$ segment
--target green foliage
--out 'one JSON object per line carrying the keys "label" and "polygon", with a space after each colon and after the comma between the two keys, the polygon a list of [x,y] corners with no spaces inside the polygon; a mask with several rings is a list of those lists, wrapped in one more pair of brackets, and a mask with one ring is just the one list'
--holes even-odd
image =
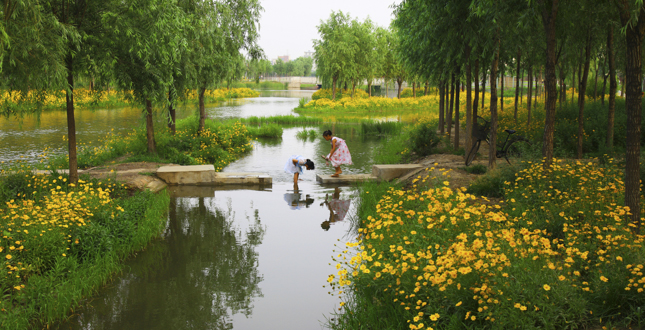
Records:
{"label": "green foliage", "polygon": [[366,135],[391,135],[399,133],[402,129],[404,125],[400,122],[388,121],[361,120],[361,134]]}
{"label": "green foliage", "polygon": [[390,136],[382,142],[378,149],[375,151],[374,160],[374,164],[399,164],[404,163],[410,158],[410,150],[406,146],[409,142],[410,135],[408,130],[404,130],[399,134]]}
{"label": "green foliage", "polygon": [[514,164],[510,167],[505,164],[496,167],[493,171],[487,171],[485,175],[479,177],[474,181],[470,185],[467,189],[468,193],[478,196],[482,196],[500,198],[504,196],[504,193],[507,186],[506,182],[513,182],[518,172],[522,169],[521,164]]}
{"label": "green foliage", "polygon": [[[4,199],[0,206],[0,231],[3,237],[0,241],[0,248],[10,273],[0,277],[0,307],[4,310],[0,315],[0,325],[4,329],[28,329],[40,320],[44,324],[62,319],[86,297],[95,291],[120,269],[123,259],[131,253],[144,247],[146,243],[162,229],[169,199],[167,193],[153,194],[149,192],[130,193],[121,185],[109,180],[97,180],[84,177],[75,185],[69,184],[67,175],[54,173],[47,175],[34,175],[31,168],[2,168],[4,174],[0,176],[0,197]],[[12,216],[20,216],[23,220],[18,224]]]}
{"label": "green foliage", "polygon": [[313,140],[318,136],[318,132],[317,131],[313,129],[308,129],[310,130],[306,130],[298,131],[296,134],[297,139],[306,140],[308,139]]}
{"label": "green foliage", "polygon": [[265,124],[293,125],[311,125],[320,124],[324,123],[323,119],[317,117],[303,116],[283,115],[281,116],[277,116],[261,117],[253,116],[245,118],[240,118],[239,121],[244,124],[249,125],[253,125],[257,126]]}
{"label": "green foliage", "polygon": [[258,127],[251,126],[247,126],[250,136],[258,138],[281,138],[283,133],[283,129],[281,125],[275,124],[264,124]]}
{"label": "green foliage", "polygon": [[414,125],[410,133],[410,150],[415,153],[417,157],[422,157],[430,155],[434,153],[436,148],[441,141],[440,137],[436,134],[436,124],[429,122],[421,122],[421,123]]}
{"label": "green foliage", "polygon": [[[412,88],[406,88],[402,90],[401,93],[400,97],[403,98],[413,97],[412,90]],[[416,97],[419,97],[424,96],[424,92],[423,88],[420,88],[416,90]]]}
{"label": "green foliage", "polygon": [[488,168],[482,164],[475,164],[464,168],[465,171],[471,174],[484,174],[487,172]]}
{"label": "green foliage", "polygon": [[[324,98],[332,100],[332,89],[328,88],[320,89],[312,94],[312,100],[316,100]],[[349,97],[352,97],[352,89],[344,89],[338,88],[336,91],[336,100]],[[357,88],[354,92],[354,98],[368,98],[369,94],[362,89]]]}
{"label": "green foliage", "polygon": [[[147,152],[147,143],[146,130],[142,127],[134,130],[131,134],[125,136],[107,135],[101,147],[89,147],[80,149],[78,153],[78,163],[80,168],[102,165],[108,161],[127,154],[131,155],[127,161],[169,162],[182,165],[213,164],[218,171],[251,149],[250,140],[252,135],[246,127],[239,122],[229,121],[225,123],[207,119],[205,129],[201,134],[197,133],[198,118],[194,116],[176,121],[177,131],[173,136],[168,129],[158,130],[155,134],[155,139],[157,143],[157,154],[151,154]],[[254,129],[255,136],[262,136],[279,137],[282,133],[282,128],[276,125],[268,125],[264,128]],[[62,155],[49,160],[51,168],[67,168],[67,159]]]}

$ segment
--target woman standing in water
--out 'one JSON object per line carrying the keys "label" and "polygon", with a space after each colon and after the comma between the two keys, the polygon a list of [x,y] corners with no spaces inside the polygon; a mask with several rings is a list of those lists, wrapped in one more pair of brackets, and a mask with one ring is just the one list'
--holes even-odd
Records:
{"label": "woman standing in water", "polygon": [[332,165],[335,169],[335,174],[331,175],[331,177],[338,177],[342,172],[340,166],[344,164],[347,165],[353,165],[351,155],[345,142],[345,140],[335,136],[333,136],[331,131],[328,130],[323,133],[323,136],[327,141],[331,141],[331,149],[330,153],[326,156],[320,156],[324,159],[330,161]]}

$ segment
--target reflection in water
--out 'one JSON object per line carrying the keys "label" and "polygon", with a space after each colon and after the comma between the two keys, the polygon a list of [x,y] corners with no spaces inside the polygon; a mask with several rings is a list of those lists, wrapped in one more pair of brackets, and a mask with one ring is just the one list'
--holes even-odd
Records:
{"label": "reflection in water", "polygon": [[257,209],[252,217],[247,216],[248,228],[243,232],[233,223],[234,213],[229,203],[227,212],[207,204],[213,199],[197,198],[187,199],[173,198],[170,205],[169,218],[163,240],[155,241],[129,265],[129,272],[120,277],[106,292],[90,303],[94,308],[81,313],[68,324],[60,325],[61,329],[233,329],[233,315],[240,314],[248,317],[252,314],[254,298],[263,296],[258,284],[264,279],[258,271],[258,255],[256,249],[262,242],[266,230],[260,220]]}
{"label": "reflection in water", "polygon": [[332,223],[344,220],[345,217],[349,209],[351,202],[349,199],[345,200],[340,199],[340,188],[336,187],[332,196],[331,200],[328,199],[328,193],[325,197],[325,201],[319,205],[323,206],[327,206],[329,210],[329,219],[323,222],[321,226],[325,231],[329,230],[330,226]]}
{"label": "reflection in water", "polygon": [[298,190],[296,189],[292,192],[288,192],[284,194],[284,199],[292,210],[297,210],[303,207],[309,208],[309,206],[315,201],[309,194],[304,195]]}

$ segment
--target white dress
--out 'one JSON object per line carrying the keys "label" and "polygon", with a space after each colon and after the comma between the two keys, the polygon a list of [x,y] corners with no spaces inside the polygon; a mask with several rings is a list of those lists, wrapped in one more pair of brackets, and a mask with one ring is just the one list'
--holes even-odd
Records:
{"label": "white dress", "polygon": [[[298,173],[302,174],[303,172],[303,166],[304,168],[306,162],[306,158],[302,156],[298,155],[292,155],[287,161],[284,167],[284,171],[287,173],[292,174]],[[297,159],[299,164],[295,165],[293,163],[293,159]]]}

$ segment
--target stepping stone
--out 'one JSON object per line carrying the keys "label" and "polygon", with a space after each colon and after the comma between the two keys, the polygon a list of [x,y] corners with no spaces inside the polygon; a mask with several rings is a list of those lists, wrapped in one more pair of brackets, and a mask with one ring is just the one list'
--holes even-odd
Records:
{"label": "stepping stone", "polygon": [[213,184],[215,172],[213,164],[209,165],[174,166],[164,166],[157,169],[156,175],[170,185],[193,184],[191,185],[209,184]]}
{"label": "stepping stone", "polygon": [[271,177],[264,173],[250,172],[220,172],[214,174],[213,185],[229,185],[233,184],[244,185],[272,185],[272,177]]}
{"label": "stepping stone", "polygon": [[369,174],[342,174],[338,177],[331,177],[331,175],[317,175],[316,177],[317,181],[324,184],[327,183],[349,183],[374,180],[378,179],[374,176]]}
{"label": "stepping stone", "polygon": [[390,164],[388,165],[373,165],[372,170],[372,176],[377,177],[379,181],[389,181],[398,178],[407,174],[410,172],[421,169],[424,167],[418,164]]}

